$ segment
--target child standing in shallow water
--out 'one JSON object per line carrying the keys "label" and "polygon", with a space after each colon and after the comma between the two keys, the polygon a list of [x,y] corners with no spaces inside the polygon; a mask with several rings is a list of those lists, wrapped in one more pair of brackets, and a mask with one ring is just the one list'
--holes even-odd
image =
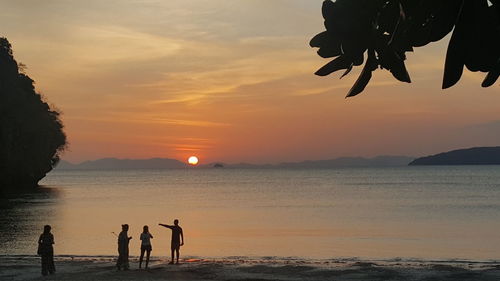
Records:
{"label": "child standing in shallow water", "polygon": [[48,273],[53,274],[55,273],[54,256],[53,246],[54,242],[54,237],[51,232],[51,225],[44,225],[44,232],[40,236],[38,240],[38,253],[41,257],[41,264],[42,268],[41,272],[45,277]]}
{"label": "child standing in shallow water", "polygon": [[146,270],[148,267],[150,256],[151,250],[152,252],[152,247],[150,239],[154,238],[153,237],[149,232],[148,226],[146,224],[143,228],[143,234],[142,232],[140,236],[141,244],[141,250],[139,264],[139,268],[141,268],[144,255],[145,251],[146,253],[146,260],[145,266]]}

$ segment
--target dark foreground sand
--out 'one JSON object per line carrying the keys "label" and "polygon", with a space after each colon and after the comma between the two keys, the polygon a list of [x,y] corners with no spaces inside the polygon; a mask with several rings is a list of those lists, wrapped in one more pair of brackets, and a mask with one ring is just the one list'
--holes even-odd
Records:
{"label": "dark foreground sand", "polygon": [[445,281],[450,280],[467,280],[496,281],[500,280],[500,263],[494,262],[469,262],[395,261],[373,262],[349,260],[331,260],[313,261],[309,260],[265,258],[261,259],[236,258],[220,259],[192,259],[184,260],[181,265],[167,265],[165,260],[153,260],[150,270],[139,270],[136,258],[132,259],[131,270],[127,271],[119,271],[115,269],[113,258],[109,257],[58,257],[56,260],[57,274],[45,277],[40,276],[39,258],[31,256],[0,256],[0,280],[72,280],[76,281],[85,280],[232,280],[258,281],[273,280],[403,280]]}

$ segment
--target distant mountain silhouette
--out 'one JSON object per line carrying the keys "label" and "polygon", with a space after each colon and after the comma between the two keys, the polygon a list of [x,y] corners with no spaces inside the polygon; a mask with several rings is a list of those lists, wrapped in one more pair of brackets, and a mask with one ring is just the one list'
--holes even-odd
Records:
{"label": "distant mountain silhouette", "polygon": [[500,165],[500,147],[477,147],[475,148],[463,149],[455,150],[430,156],[418,158],[411,162],[409,165]]}
{"label": "distant mountain silhouette", "polygon": [[294,163],[282,163],[277,166],[284,167],[292,167],[315,168],[345,167],[367,167],[378,166],[376,167],[385,166],[405,166],[414,159],[413,157],[399,156],[380,156],[372,158],[352,157],[345,157],[334,159],[329,160],[307,161],[300,162]]}
{"label": "distant mountain silhouette", "polygon": [[64,170],[77,169],[77,164],[74,164],[64,160],[60,160],[57,164],[55,168],[56,169],[60,170]]}
{"label": "distant mountain silhouette", "polygon": [[[261,169],[274,168],[309,168],[313,169],[344,167],[382,167],[401,166],[405,166],[416,158],[412,157],[402,156],[379,156],[374,158],[352,157],[345,157],[327,160],[310,160],[298,162],[291,162],[272,165],[273,164],[251,164],[247,163],[231,164],[226,164],[218,162],[219,164],[223,164],[225,168],[257,168]],[[214,166],[210,164],[206,166]]]}
{"label": "distant mountain silhouette", "polygon": [[[261,169],[284,168],[323,168],[346,167],[377,167],[400,166],[405,166],[416,158],[403,156],[379,156],[374,158],[348,157],[340,158],[329,160],[307,161],[276,164],[252,164],[248,163],[228,164],[220,162],[206,164],[197,166],[197,168],[214,168],[245,169]],[[73,164],[62,159],[55,169],[62,170],[81,170],[110,169],[120,170],[133,169],[176,169],[190,167],[190,165],[174,159],[159,158],[145,159],[128,159],[105,158],[96,160],[83,162],[79,164]]]}
{"label": "distant mountain silhouette", "polygon": [[189,166],[185,163],[174,159],[157,158],[147,159],[128,159],[106,158],[90,161],[86,161],[79,164],[73,164],[66,161],[62,161],[57,165],[56,169],[61,170],[86,170],[103,169],[107,170],[112,169],[120,170],[137,169],[172,169],[185,168]]}
{"label": "distant mountain silhouette", "polygon": [[[239,163],[233,164],[217,162],[218,163],[212,163],[207,165],[203,165],[202,167],[207,168],[213,168],[211,167],[217,168],[216,165],[220,165],[224,166],[221,168],[238,169],[259,169],[274,168],[275,166],[276,165],[266,164],[261,164],[243,163]],[[220,168],[222,167],[217,167]]]}

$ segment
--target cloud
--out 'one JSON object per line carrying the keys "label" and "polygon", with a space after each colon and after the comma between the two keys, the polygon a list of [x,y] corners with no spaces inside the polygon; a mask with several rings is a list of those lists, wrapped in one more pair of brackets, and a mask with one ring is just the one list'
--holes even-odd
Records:
{"label": "cloud", "polygon": [[125,63],[130,63],[157,59],[175,55],[190,43],[178,39],[163,37],[115,26],[87,26],[74,29],[74,35],[77,39],[72,47],[73,52],[71,56],[93,66],[96,64],[104,64],[116,62]]}
{"label": "cloud", "polygon": [[71,117],[72,120],[77,120],[90,122],[109,123],[115,123],[138,124],[154,124],[179,126],[200,127],[226,127],[232,125],[228,123],[214,122],[203,120],[190,120],[172,119],[157,117],[145,116],[141,118],[134,117],[130,117],[128,113],[122,114],[114,114],[110,117],[86,117],[88,116],[80,117]]}

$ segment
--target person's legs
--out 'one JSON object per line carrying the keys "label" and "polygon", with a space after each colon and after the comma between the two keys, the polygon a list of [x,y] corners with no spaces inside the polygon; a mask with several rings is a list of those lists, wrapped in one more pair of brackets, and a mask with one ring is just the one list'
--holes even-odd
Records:
{"label": "person's legs", "polygon": [[[141,247],[140,254],[139,266],[139,270],[141,268],[144,255],[145,251],[145,249],[142,245]],[[147,262],[146,264],[146,269],[147,267]]]}
{"label": "person's legs", "polygon": [[124,265],[124,254],[123,249],[119,248],[118,251],[119,255],[117,260],[117,264],[116,265],[118,270],[122,270],[121,269]]}
{"label": "person's legs", "polygon": [[48,255],[48,265],[47,267],[48,271],[50,274],[54,274],[55,272],[54,257],[53,252],[50,252]]}
{"label": "person's legs", "polygon": [[117,259],[116,266],[119,271],[121,268],[121,255],[119,252],[119,255]]}
{"label": "person's legs", "polygon": [[179,258],[180,252],[179,254],[180,251],[179,250],[181,249],[177,248],[176,249],[176,254],[177,256],[176,263],[179,264]]}
{"label": "person's legs", "polygon": [[129,252],[128,245],[126,251],[124,254],[124,270],[128,270],[129,268]]}
{"label": "person's legs", "polygon": [[174,253],[175,249],[173,247],[171,250],[171,262],[168,264],[173,264],[174,262]]}
{"label": "person's legs", "polygon": [[150,257],[151,249],[151,248],[147,250],[146,255],[146,263],[145,267],[147,270],[148,266]]}
{"label": "person's legs", "polygon": [[46,275],[48,274],[48,255],[46,253],[42,253],[41,258],[41,274],[45,276]]}

